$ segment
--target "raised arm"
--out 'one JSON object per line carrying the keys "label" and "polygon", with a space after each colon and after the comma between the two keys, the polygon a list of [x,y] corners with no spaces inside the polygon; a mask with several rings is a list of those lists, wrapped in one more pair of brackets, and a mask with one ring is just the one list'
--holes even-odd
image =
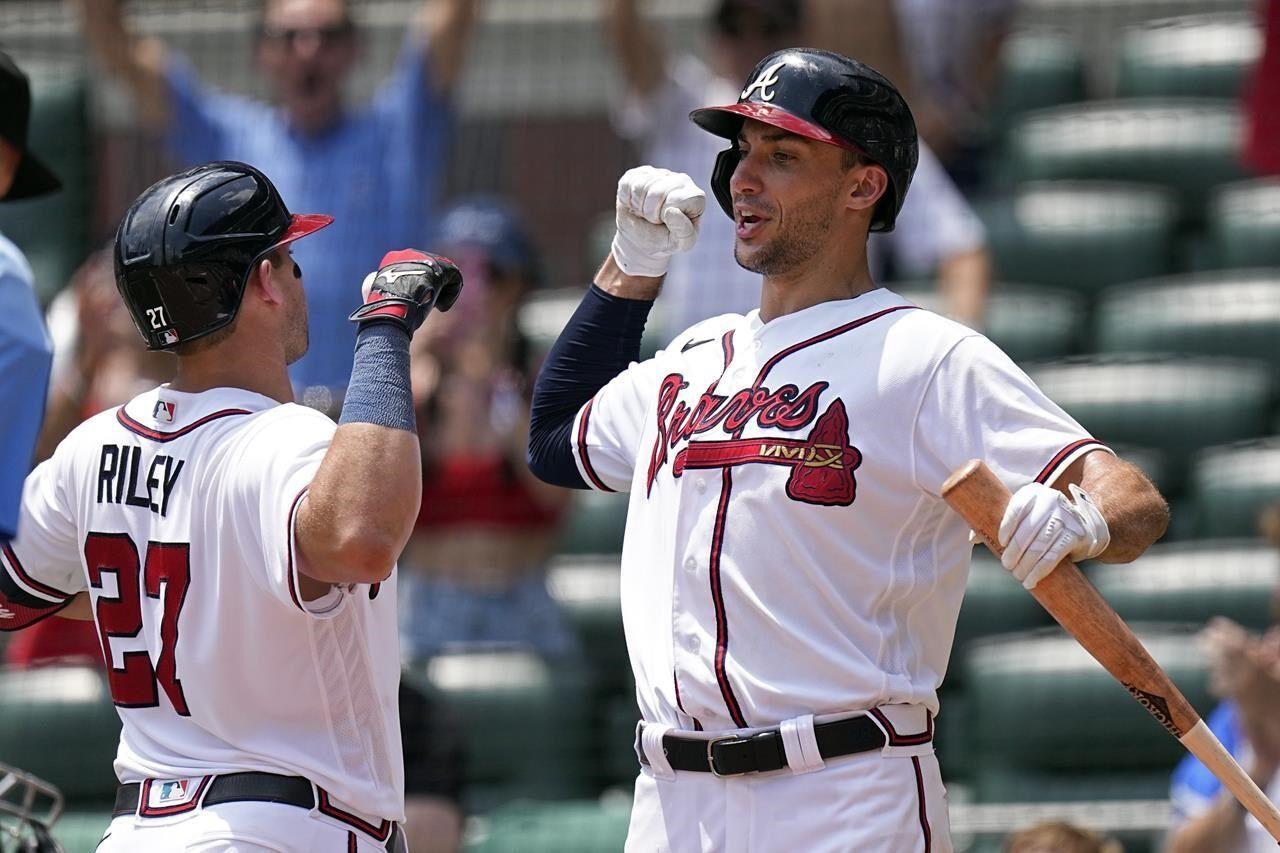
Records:
{"label": "raised arm", "polygon": [[528,454],[529,469],[544,482],[571,488],[587,488],[572,455],[570,431],[578,411],[602,388],[639,358],[640,344],[649,310],[661,287],[671,255],[691,249],[696,242],[698,227],[705,205],[705,194],[684,174],[645,166],[627,171],[619,181],[616,203],[617,228],[611,250],[587,294],[551,349],[536,380],[531,409]]}
{"label": "raised arm", "polygon": [[478,15],[478,0],[426,0],[419,16],[418,30],[429,50],[431,78],[439,94],[453,93],[457,85],[475,29]]}
{"label": "raised arm", "polygon": [[296,533],[303,574],[320,583],[373,583],[385,580],[408,540],[418,514],[422,494],[420,453],[414,417],[409,368],[409,339],[435,305],[447,311],[462,287],[461,276],[451,262],[408,249],[385,255],[381,269],[366,282],[366,304],[351,316],[359,325],[352,373],[338,428],[299,511]]}
{"label": "raised arm", "polygon": [[629,91],[646,98],[653,95],[662,82],[666,63],[665,46],[655,27],[641,16],[638,9],[638,0],[605,0],[609,4],[606,26],[613,49]]}
{"label": "raised arm", "polygon": [[72,0],[83,23],[84,33],[94,60],[105,72],[121,81],[130,91],[141,122],[150,129],[161,129],[167,121],[169,112],[168,96],[164,78],[166,50],[161,41],[151,37],[141,37],[129,30],[124,21],[121,0]]}

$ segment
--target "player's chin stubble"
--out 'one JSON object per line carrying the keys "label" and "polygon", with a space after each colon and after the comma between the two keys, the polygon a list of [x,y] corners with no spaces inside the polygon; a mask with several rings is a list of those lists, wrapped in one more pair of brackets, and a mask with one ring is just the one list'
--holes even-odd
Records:
{"label": "player's chin stubble", "polygon": [[797,205],[791,206],[788,214],[782,218],[782,227],[776,235],[753,251],[740,243],[735,243],[735,261],[745,269],[768,276],[776,276],[789,272],[814,257],[826,240],[831,227],[831,217],[835,190],[821,192]]}

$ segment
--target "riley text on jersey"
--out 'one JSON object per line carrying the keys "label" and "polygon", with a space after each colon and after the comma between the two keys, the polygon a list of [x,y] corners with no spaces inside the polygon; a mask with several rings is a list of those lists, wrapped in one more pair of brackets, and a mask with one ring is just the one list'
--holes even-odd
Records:
{"label": "riley text on jersey", "polygon": [[96,502],[100,504],[120,503],[147,508],[163,517],[167,514],[169,499],[184,465],[184,461],[164,454],[155,454],[143,473],[142,449],[137,446],[106,444],[102,446],[98,472]]}

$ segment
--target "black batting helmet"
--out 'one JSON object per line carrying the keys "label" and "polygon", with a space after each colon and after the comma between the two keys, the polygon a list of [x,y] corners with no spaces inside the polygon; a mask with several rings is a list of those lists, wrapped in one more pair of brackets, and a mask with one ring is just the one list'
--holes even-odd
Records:
{"label": "black batting helmet", "polygon": [[903,96],[887,78],[865,64],[833,52],[804,48],[791,48],[772,53],[757,64],[736,104],[698,109],[689,114],[692,121],[713,134],[732,140],[734,144],[718,156],[712,178],[712,189],[723,210],[732,218],[733,208],[729,183],[739,159],[736,140],[746,118],[751,118],[815,140],[857,152],[885,169],[890,185],[874,210],[870,231],[892,231],[918,162],[918,142],[915,121]]}
{"label": "black batting helmet", "polygon": [[202,337],[228,325],[235,319],[249,275],[257,262],[274,249],[326,226],[334,220],[329,215],[291,215],[276,189],[262,172],[241,162],[221,161],[195,167],[159,181],[141,194],[124,215],[116,236],[114,254],[116,285],[149,350],[165,350]]}

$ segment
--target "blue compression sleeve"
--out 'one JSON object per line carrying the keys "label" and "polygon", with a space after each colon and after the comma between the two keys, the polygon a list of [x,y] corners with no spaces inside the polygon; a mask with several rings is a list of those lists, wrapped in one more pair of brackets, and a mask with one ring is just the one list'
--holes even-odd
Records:
{"label": "blue compression sleeve", "polygon": [[350,381],[345,396],[339,424],[356,423],[369,423],[416,433],[416,426],[410,380],[409,336],[404,329],[394,324],[382,322],[364,325],[358,332]]}
{"label": "blue compression sleeve", "polygon": [[545,482],[571,488],[588,489],[574,462],[571,435],[573,420],[583,405],[611,380],[639,358],[641,341],[652,302],[622,298],[608,294],[593,284],[549,352],[536,380],[531,408],[528,464],[533,473]]}

